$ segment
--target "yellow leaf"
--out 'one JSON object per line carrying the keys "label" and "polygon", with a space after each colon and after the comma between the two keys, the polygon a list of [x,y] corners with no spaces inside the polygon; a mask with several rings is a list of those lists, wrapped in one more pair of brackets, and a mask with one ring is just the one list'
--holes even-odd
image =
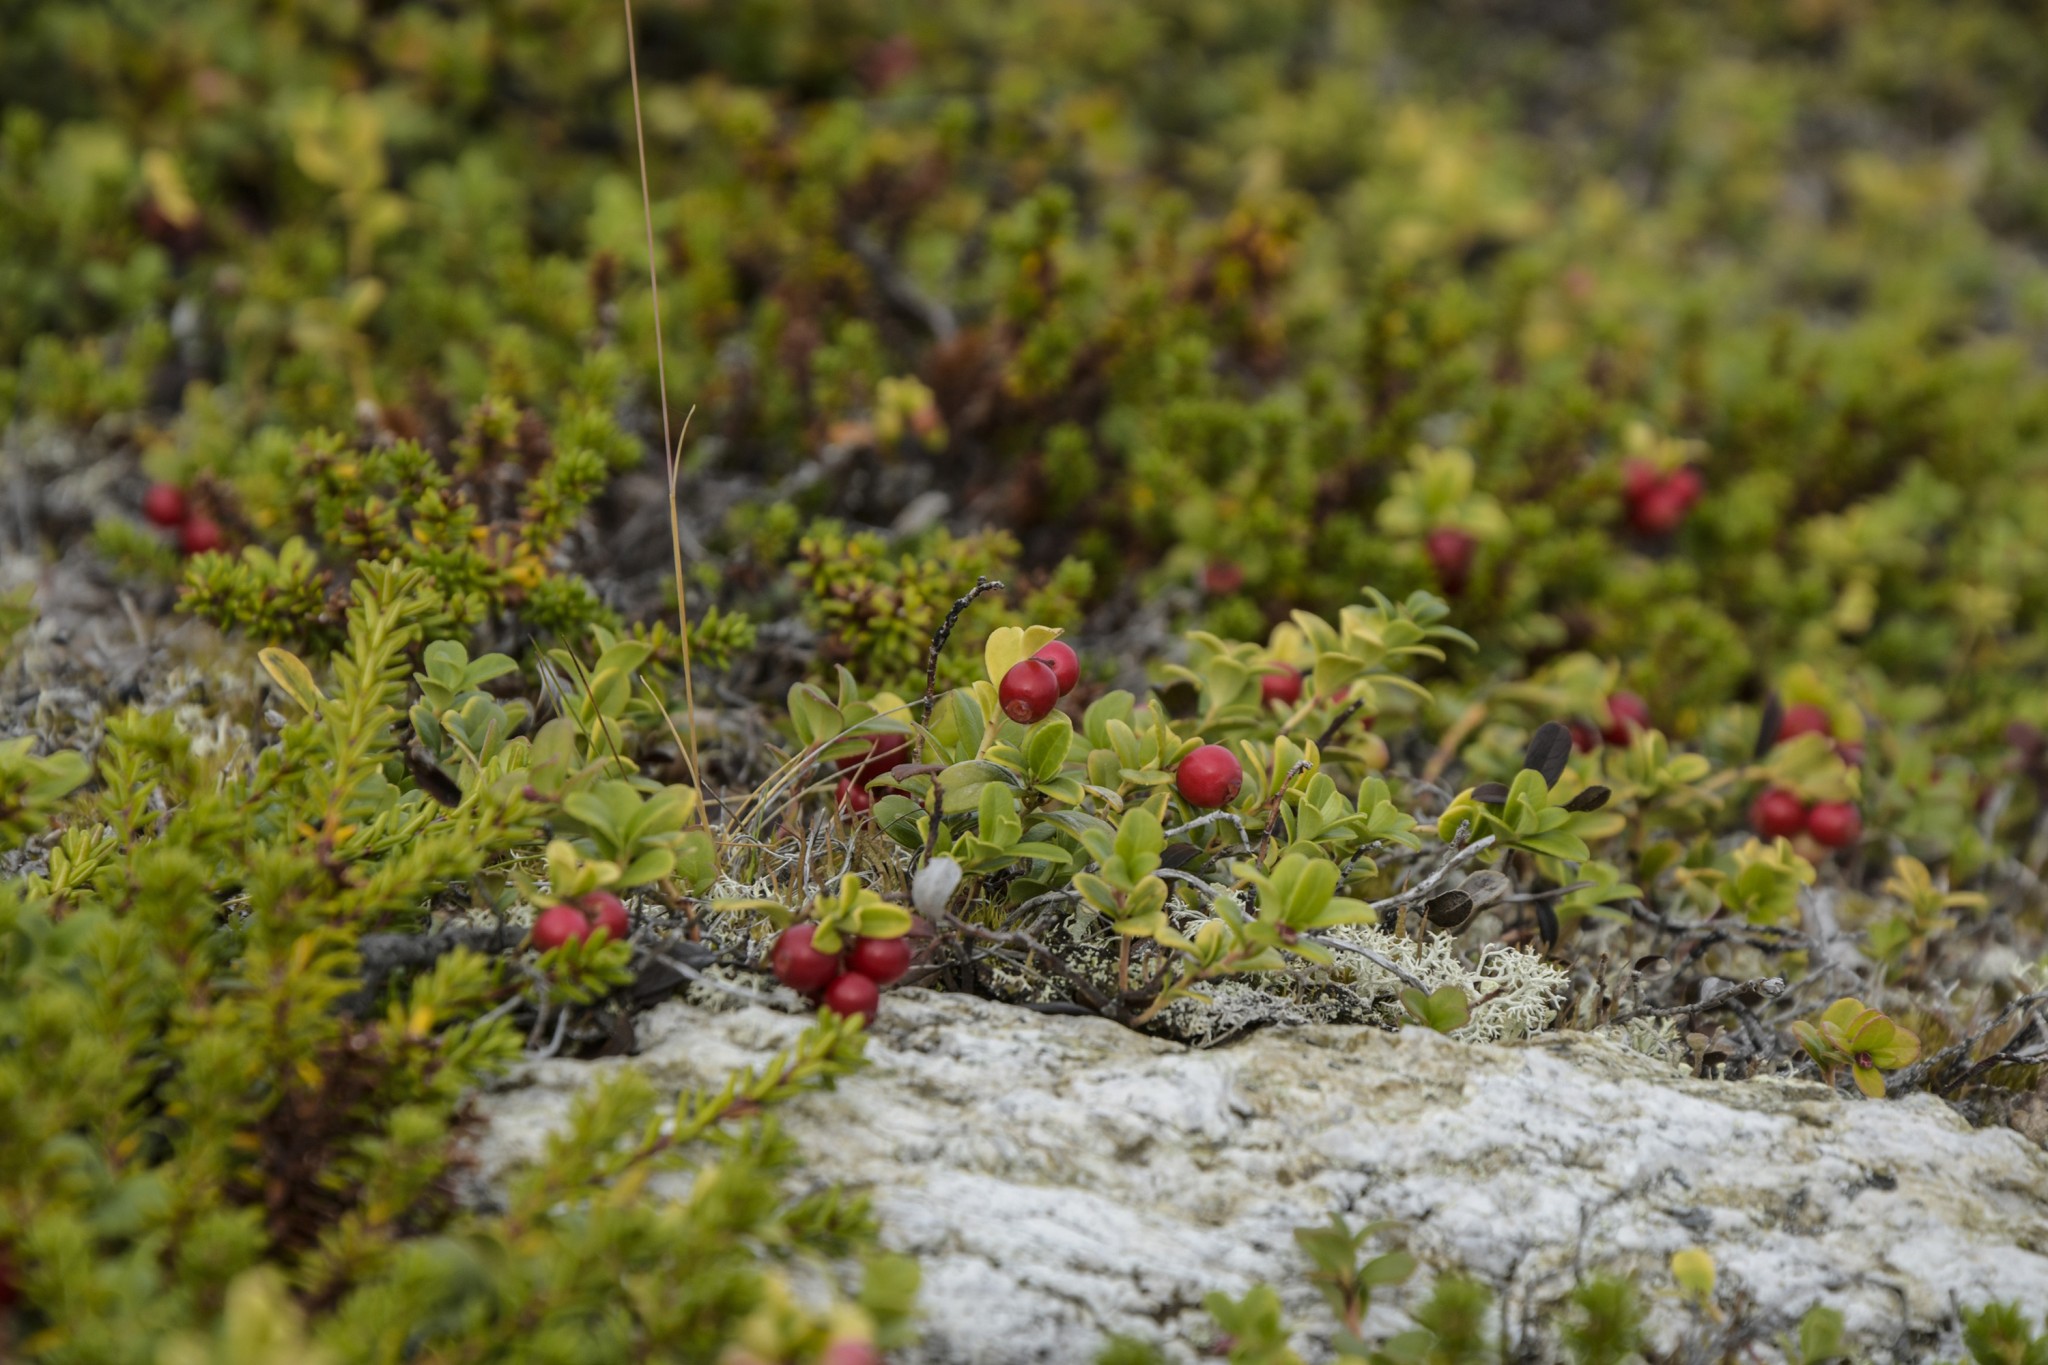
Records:
{"label": "yellow leaf", "polygon": [[199,217],[199,209],[174,159],[162,149],[151,149],[142,156],[142,172],[156,209],[176,228],[185,229],[196,223]]}
{"label": "yellow leaf", "polygon": [[282,691],[309,714],[317,714],[324,695],[318,687],[308,666],[293,653],[273,646],[262,649],[257,656],[265,671]]}
{"label": "yellow leaf", "polygon": [[998,688],[1010,669],[1025,657],[1023,629],[1006,625],[991,632],[985,646],[984,657],[985,669],[990,683]]}
{"label": "yellow leaf", "polygon": [[1674,1280],[1682,1292],[1693,1301],[1704,1304],[1711,1300],[1716,1282],[1716,1267],[1711,1255],[1703,1248],[1694,1247],[1671,1256],[1670,1269]]}
{"label": "yellow leaf", "polygon": [[989,681],[999,688],[1004,676],[1018,663],[1034,654],[1061,634],[1059,629],[1034,624],[1026,630],[1015,627],[1002,627],[991,633],[984,652],[984,661]]}

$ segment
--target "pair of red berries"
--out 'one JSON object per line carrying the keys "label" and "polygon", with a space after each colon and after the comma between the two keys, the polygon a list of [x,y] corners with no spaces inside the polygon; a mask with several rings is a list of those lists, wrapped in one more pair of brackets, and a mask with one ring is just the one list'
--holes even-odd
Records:
{"label": "pair of red berries", "polygon": [[878,792],[868,785],[889,773],[897,765],[913,761],[913,738],[905,734],[879,734],[870,738],[867,752],[841,756],[835,763],[843,775],[838,782],[835,795],[835,805],[840,809],[858,814],[870,810],[877,794],[887,794],[895,789],[885,787]]}
{"label": "pair of red berries", "polygon": [[1808,805],[1789,789],[1771,788],[1757,797],[1750,810],[1751,826],[1759,836],[1769,839],[1794,837],[1803,832],[1825,847],[1842,848],[1855,844],[1863,831],[1860,813],[1854,804],[1847,802],[1825,802]]}
{"label": "pair of red berries", "polygon": [[836,1014],[873,1019],[878,1005],[881,988],[895,983],[910,969],[911,951],[906,939],[851,938],[840,953],[826,953],[815,946],[816,925],[805,923],[790,926],[779,935],[771,952],[771,969],[780,982],[820,1001]]}
{"label": "pair of red berries", "polygon": [[1078,685],[1079,663],[1076,652],[1062,641],[1054,640],[1007,671],[999,685],[999,702],[1006,716],[1020,724],[1034,724],[1050,713],[1057,701]]}
{"label": "pair of red berries", "polygon": [[1651,713],[1648,703],[1634,692],[1620,691],[1608,698],[1609,724],[1597,730],[1586,721],[1575,719],[1567,724],[1578,752],[1592,752],[1604,738],[1607,743],[1619,746],[1629,744],[1635,732],[1652,728]]}
{"label": "pair of red berries", "polygon": [[580,942],[602,927],[613,941],[625,939],[631,930],[626,906],[619,897],[609,891],[595,890],[579,898],[574,904],[558,903],[542,911],[534,920],[530,932],[530,940],[534,947],[545,953],[570,942]]}
{"label": "pair of red berries", "polygon": [[146,518],[157,526],[178,531],[180,547],[187,556],[221,549],[225,543],[225,535],[219,524],[210,517],[192,510],[184,493],[174,485],[159,483],[151,486],[145,494],[141,508]]}
{"label": "pair of red berries", "polygon": [[1475,537],[1463,529],[1443,527],[1432,530],[1425,537],[1424,548],[1446,595],[1456,597],[1463,593],[1468,581],[1473,557],[1478,543]]}
{"label": "pair of red berries", "polygon": [[1704,491],[1704,480],[1696,469],[1687,465],[1665,474],[1646,460],[1630,460],[1623,466],[1623,490],[1629,522],[1638,533],[1648,536],[1666,536],[1675,531]]}

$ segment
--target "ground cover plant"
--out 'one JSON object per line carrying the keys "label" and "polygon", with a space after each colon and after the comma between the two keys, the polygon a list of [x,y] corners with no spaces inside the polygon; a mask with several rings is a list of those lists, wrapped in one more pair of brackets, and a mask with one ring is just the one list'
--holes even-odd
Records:
{"label": "ground cover plant", "polygon": [[[913,1269],[881,1254],[859,1199],[795,1195],[772,1107],[850,1071],[894,987],[964,990],[1210,1046],[1262,1025],[1317,1021],[1432,1028],[1477,1042],[1603,1028],[1705,1076],[1811,1075],[1858,1103],[1918,1090],[2042,1138],[2048,839],[2048,440],[2042,48],[2024,12],[1991,5],[1596,6],[1582,28],[1492,5],[1312,4],[641,6],[636,105],[620,17],[569,4],[259,6],[20,4],[0,55],[0,452],[17,509],[7,548],[43,591],[7,599],[7,742],[0,749],[0,1333],[32,1359],[229,1359],[250,1338],[326,1359],[565,1358],[571,1351],[852,1365],[907,1334]],[[636,1013],[678,992],[820,1012],[797,1049],[673,1106],[622,1080],[496,1206],[464,1197],[465,1094],[522,1056],[630,1053]],[[1265,1300],[1218,1308],[1232,1335],[1281,1343]],[[2030,1324],[1982,1316],[1984,1351],[2027,1351]],[[1629,1321],[1613,1288],[1587,1289],[1585,1323]],[[1625,1330],[1583,1325],[1588,1359],[1622,1358]],[[1465,1358],[1418,1339],[1385,1359]]]}

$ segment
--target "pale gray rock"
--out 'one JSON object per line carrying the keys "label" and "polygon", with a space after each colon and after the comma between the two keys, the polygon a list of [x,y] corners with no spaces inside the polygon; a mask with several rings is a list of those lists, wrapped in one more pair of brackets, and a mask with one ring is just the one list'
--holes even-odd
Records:
{"label": "pale gray rock", "polygon": [[[1667,1345],[1696,1324],[1667,1288],[1669,1255],[1699,1245],[1715,1256],[1724,1299],[1740,1293],[1753,1317],[1788,1328],[1816,1301],[1843,1311],[1854,1343],[1874,1359],[1918,1360],[1957,1351],[1954,1309],[1995,1298],[2048,1307],[2048,1154],[2009,1129],[1975,1130],[1932,1097],[1876,1102],[1837,1099],[1811,1082],[1699,1082],[1610,1038],[1564,1033],[1513,1046],[1458,1043],[1426,1032],[1326,1026],[1264,1030],[1224,1048],[1194,1052],[1094,1020],[1040,1015],[980,1000],[909,990],[890,995],[863,1074],[784,1109],[784,1123],[812,1157],[807,1178],[870,1188],[889,1242],[924,1263],[925,1342],[911,1360],[982,1365],[1085,1362],[1111,1331],[1163,1342],[1174,1360],[1196,1360],[1211,1336],[1202,1296],[1270,1280],[1283,1291],[1312,1360],[1328,1323],[1290,1233],[1340,1210],[1353,1220],[1396,1218],[1425,1266],[1465,1268],[1504,1290],[1512,1321],[1563,1297],[1579,1268],[1637,1270],[1651,1293],[1654,1329]],[[712,1081],[790,1041],[805,1021],[767,1009],[669,1003],[639,1021],[644,1054],[630,1061],[531,1063],[484,1101],[483,1178],[536,1155],[575,1094],[602,1068],[636,1064],[666,1087]],[[1368,1336],[1406,1325],[1400,1306],[1423,1292],[1423,1275],[1373,1310]]]}

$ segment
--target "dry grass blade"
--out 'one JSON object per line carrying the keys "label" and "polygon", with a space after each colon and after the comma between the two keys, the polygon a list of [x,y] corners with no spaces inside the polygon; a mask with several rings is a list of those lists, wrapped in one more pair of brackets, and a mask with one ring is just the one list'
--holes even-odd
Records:
{"label": "dry grass blade", "polygon": [[[686,584],[682,556],[678,501],[681,444],[695,411],[694,405],[686,416],[682,433],[672,436],[667,389],[658,277],[658,263],[652,217],[651,194],[637,63],[637,44],[631,0],[622,0],[646,241],[667,484],[667,508],[678,603],[680,638],[687,718],[688,761],[693,785],[703,794],[702,770],[700,765]],[[699,800],[699,815],[708,825],[710,802]]]}

